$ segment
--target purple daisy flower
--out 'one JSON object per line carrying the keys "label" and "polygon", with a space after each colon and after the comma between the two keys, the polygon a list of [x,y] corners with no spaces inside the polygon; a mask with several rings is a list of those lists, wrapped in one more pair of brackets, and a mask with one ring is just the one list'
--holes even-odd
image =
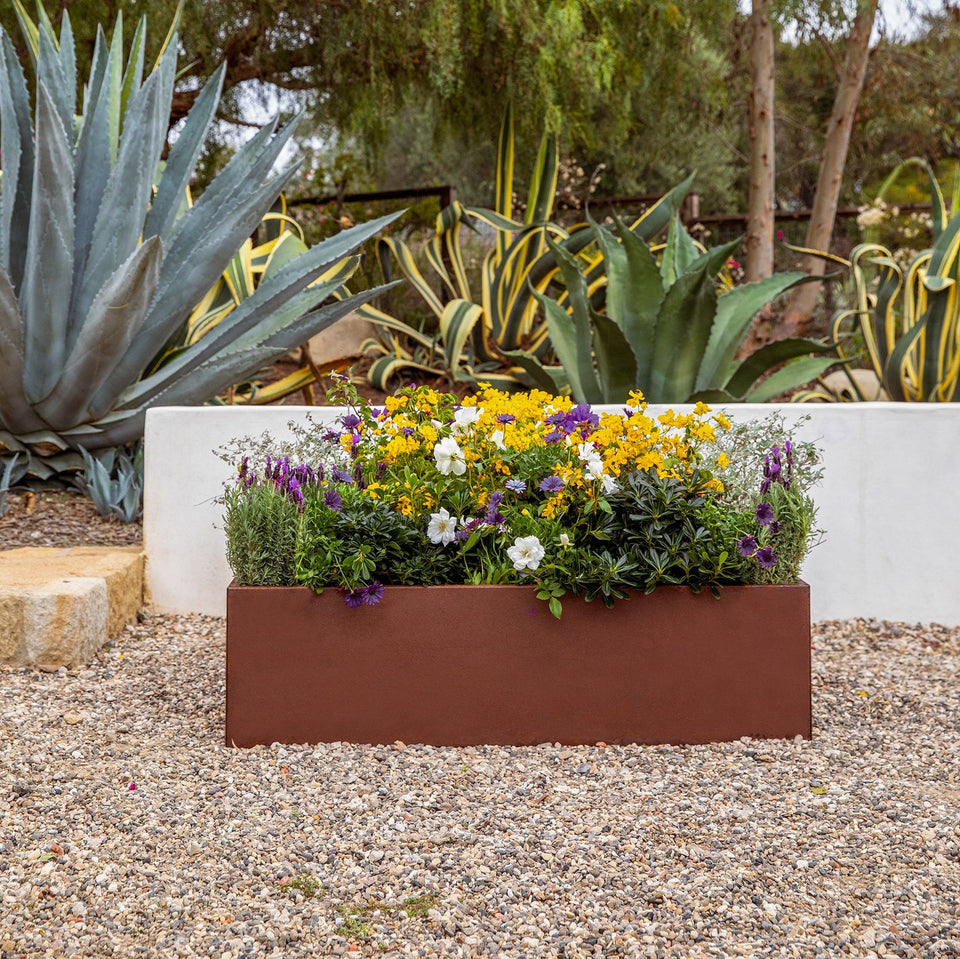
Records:
{"label": "purple daisy flower", "polygon": [[518,494],[522,494],[526,492],[527,486],[526,482],[520,479],[508,479],[505,484],[505,488],[510,491]]}
{"label": "purple daisy flower", "polygon": [[755,537],[747,535],[738,540],[737,545],[737,549],[741,556],[749,558],[753,556],[757,550],[757,543]]}
{"label": "purple daisy flower", "polygon": [[771,547],[767,546],[761,548],[756,552],[755,557],[760,566],[766,569],[772,568],[776,564],[777,560],[776,555]]}
{"label": "purple daisy flower", "polygon": [[538,489],[543,492],[553,493],[562,490],[565,485],[564,481],[559,477],[552,475],[544,478],[538,485]]}
{"label": "purple daisy flower", "polygon": [[502,413],[495,416],[498,423],[504,424],[508,424],[514,422],[516,418],[513,414],[506,413]]}
{"label": "purple daisy flower", "polygon": [[376,605],[382,600],[385,590],[383,585],[376,581],[370,584],[359,591],[364,605],[372,606]]}
{"label": "purple daisy flower", "polygon": [[341,469],[335,466],[332,470],[332,476],[335,481],[349,484],[352,483],[352,476],[350,472]]}
{"label": "purple daisy flower", "polygon": [[757,506],[755,513],[755,520],[762,526],[766,526],[774,521],[774,513],[770,504],[762,502]]}
{"label": "purple daisy flower", "polygon": [[343,506],[343,501],[341,496],[337,490],[333,489],[329,489],[324,494],[323,498],[325,505],[334,511],[340,511]]}
{"label": "purple daisy flower", "polygon": [[360,588],[352,590],[342,590],[344,597],[344,604],[350,608],[356,609],[361,607],[364,604],[363,595],[365,588]]}
{"label": "purple daisy flower", "polygon": [[554,444],[559,442],[564,439],[565,433],[558,431],[552,431],[544,437],[545,442],[549,444]]}
{"label": "purple daisy flower", "polygon": [[341,421],[343,426],[348,430],[352,430],[359,426],[362,421],[360,417],[352,413],[344,416]]}

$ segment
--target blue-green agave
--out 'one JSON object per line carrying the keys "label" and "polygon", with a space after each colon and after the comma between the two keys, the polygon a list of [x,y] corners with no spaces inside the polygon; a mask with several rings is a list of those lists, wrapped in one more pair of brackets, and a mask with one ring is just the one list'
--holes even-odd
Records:
{"label": "blue-green agave", "polygon": [[[760,281],[729,288],[720,275],[741,241],[705,250],[697,245],[674,215],[664,244],[653,249],[620,220],[614,231],[591,220],[590,224],[599,252],[592,261],[575,257],[551,240],[547,242],[558,263],[566,293],[559,302],[534,289],[533,294],[544,309],[550,339],[574,398],[591,404],[624,402],[632,390],[640,390],[650,403],[676,403],[701,399],[714,402],[762,402],[814,379],[838,359],[816,355],[833,352],[833,347],[812,339],[794,338],[772,342],[739,361],[735,356],[757,312],[777,296],[810,278],[801,273],[779,273]],[[553,390],[562,384],[556,371],[541,367],[535,355],[510,354],[525,367],[540,386]],[[758,383],[759,378],[785,362],[781,368]]]}
{"label": "blue-green agave", "polygon": [[250,376],[370,298],[377,289],[351,296],[343,286],[358,264],[354,250],[394,217],[385,217],[341,233],[284,264],[214,327],[160,366],[147,371],[210,290],[295,172],[295,166],[271,174],[297,123],[270,124],[246,143],[192,205],[186,202],[186,190],[221,94],[223,66],[206,83],[163,161],[175,77],[177,44],[175,24],[154,67],[144,76],[145,21],[140,21],[125,60],[119,17],[109,43],[99,29],[91,69],[79,110],[74,40],[66,10],[59,39],[40,4],[34,28],[17,1],[35,72],[36,102],[32,111],[26,81],[9,35],[0,32],[0,451],[27,451],[42,459],[40,477],[78,462],[77,449],[100,449],[130,443],[142,436],[145,412],[151,405],[197,405]]}

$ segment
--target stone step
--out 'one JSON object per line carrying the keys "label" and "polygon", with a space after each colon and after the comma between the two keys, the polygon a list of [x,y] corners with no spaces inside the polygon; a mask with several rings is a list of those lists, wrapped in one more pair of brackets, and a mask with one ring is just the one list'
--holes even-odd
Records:
{"label": "stone step", "polygon": [[144,554],[141,547],[80,547],[60,548],[30,547],[0,551],[0,664],[15,666],[38,666],[48,670],[65,666],[73,668],[89,663],[107,640],[116,637],[127,623],[134,621],[144,599]]}

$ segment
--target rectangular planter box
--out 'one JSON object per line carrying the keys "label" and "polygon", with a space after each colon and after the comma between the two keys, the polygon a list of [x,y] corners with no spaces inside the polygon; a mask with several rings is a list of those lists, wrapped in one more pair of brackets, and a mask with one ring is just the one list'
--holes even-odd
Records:
{"label": "rectangular planter box", "polygon": [[724,587],[720,599],[682,587],[660,587],[649,595],[637,594],[609,609],[568,596],[558,621],[528,586],[389,587],[376,607],[347,608],[336,588],[319,595],[304,587],[227,587],[226,743],[236,745],[324,742],[529,745],[551,741],[565,744],[700,743],[749,738],[811,737],[809,589],[808,585]]}

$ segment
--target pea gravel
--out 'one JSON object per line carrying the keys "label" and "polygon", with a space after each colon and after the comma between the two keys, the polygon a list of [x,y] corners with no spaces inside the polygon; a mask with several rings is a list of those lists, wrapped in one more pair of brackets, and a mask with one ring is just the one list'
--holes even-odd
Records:
{"label": "pea gravel", "polygon": [[224,630],[220,618],[145,615],[91,666],[75,673],[0,670],[0,955],[13,957],[370,956],[857,956],[960,957],[960,630],[861,620],[819,623],[814,629],[814,741],[749,741],[694,747],[431,748],[400,743],[377,747],[341,744],[233,749],[224,747]]}

